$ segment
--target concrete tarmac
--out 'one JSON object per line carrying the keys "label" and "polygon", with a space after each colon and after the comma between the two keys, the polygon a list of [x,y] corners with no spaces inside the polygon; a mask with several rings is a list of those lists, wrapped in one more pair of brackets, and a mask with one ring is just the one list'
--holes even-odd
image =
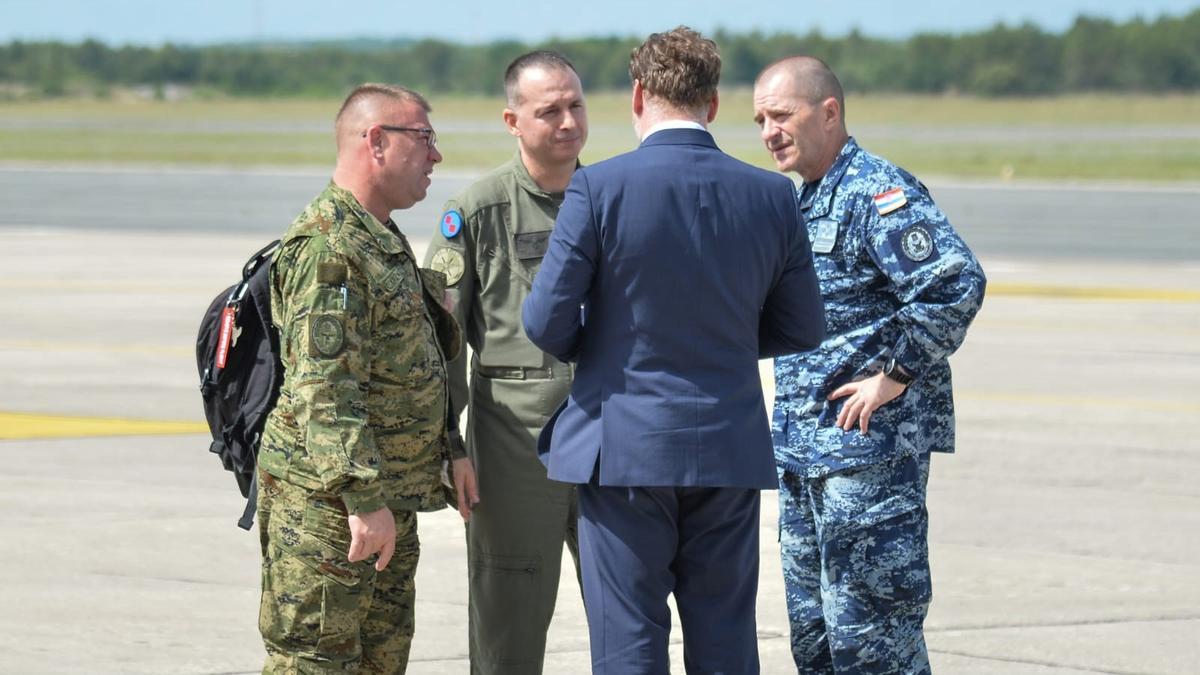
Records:
{"label": "concrete tarmac", "polygon": [[[295,215],[329,180],[329,169],[255,170],[140,168],[44,167],[0,164],[0,225],[34,225],[96,230],[147,230],[157,232],[259,233],[265,242],[280,236]],[[1200,260],[1200,238],[1196,232],[1195,203],[1200,184],[1148,185],[1109,183],[1055,183],[945,180],[925,179],[941,208],[979,254],[1038,259],[1071,258],[1118,260],[1162,260],[1182,262]],[[397,221],[416,240],[435,234],[443,203],[470,183],[477,175],[436,170],[427,199],[408,211],[396,214]]]}
{"label": "concrete tarmac", "polygon": [[[961,351],[953,357],[958,407],[958,453],[934,458],[929,500],[935,597],[926,632],[935,672],[972,675],[1189,674],[1200,669],[1200,486],[1200,447],[1194,432],[1200,408],[1200,260],[1190,222],[1179,215],[1153,243],[1110,219],[1059,212],[1035,221],[984,206],[1012,202],[1006,187],[981,186],[982,193],[963,192],[958,224],[977,249],[994,288]],[[324,176],[301,174],[287,204],[258,200],[247,174],[211,175],[229,190],[221,203],[188,196],[187,181],[166,173],[159,182],[138,178],[146,194],[170,193],[184,226],[155,225],[156,201],[118,214],[101,208],[121,196],[96,173],[49,173],[51,187],[32,188],[25,173],[5,169],[0,177],[0,447],[0,573],[6,580],[0,623],[0,673],[250,673],[259,671],[257,535],[236,529],[242,500],[200,433],[167,433],[142,421],[202,421],[192,345],[200,314],[218,290],[232,281],[246,258],[323,185]],[[418,575],[417,629],[410,674],[467,673],[465,544],[457,515],[444,511],[421,516],[422,559]],[[763,673],[792,673],[772,493],[764,493],[758,624]],[[565,575],[550,636],[546,674],[576,674],[589,669],[586,624],[574,579]],[[1198,192],[1173,188],[1119,197],[1145,210],[1163,198],[1194,201]],[[432,222],[444,194],[437,193],[398,222]],[[1074,191],[1103,200],[1113,195],[1086,187],[1039,192],[1049,205]],[[1114,241],[1083,252],[1069,244],[1084,232]],[[678,628],[672,649],[673,671],[683,673]],[[1044,245],[1029,248],[1022,236],[1042,230]],[[1110,202],[1095,212],[1133,214]],[[1103,289],[1135,290],[1124,299]],[[273,227],[243,226],[259,217]]]}

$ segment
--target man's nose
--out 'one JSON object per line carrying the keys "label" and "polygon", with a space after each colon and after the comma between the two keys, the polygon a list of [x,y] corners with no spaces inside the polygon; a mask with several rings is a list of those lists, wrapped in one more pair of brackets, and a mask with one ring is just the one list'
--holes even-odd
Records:
{"label": "man's nose", "polygon": [[772,138],[776,135],[777,127],[769,120],[764,120],[761,126],[760,133],[760,137],[765,144],[769,144]]}

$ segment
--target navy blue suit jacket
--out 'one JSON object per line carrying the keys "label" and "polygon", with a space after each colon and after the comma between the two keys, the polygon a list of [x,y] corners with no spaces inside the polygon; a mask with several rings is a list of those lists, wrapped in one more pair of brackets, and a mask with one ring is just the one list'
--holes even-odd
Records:
{"label": "navy blue suit jacket", "polygon": [[650,135],[636,150],[575,172],[531,291],[523,306],[523,323],[530,341],[561,360],[578,362],[570,396],[542,431],[538,448],[553,480],[589,483],[598,462],[600,486],[671,486],[773,488],[778,484],[757,360],[815,348],[824,337],[823,306],[792,182],[784,176],[750,166],[720,152],[708,131],[669,128]]}

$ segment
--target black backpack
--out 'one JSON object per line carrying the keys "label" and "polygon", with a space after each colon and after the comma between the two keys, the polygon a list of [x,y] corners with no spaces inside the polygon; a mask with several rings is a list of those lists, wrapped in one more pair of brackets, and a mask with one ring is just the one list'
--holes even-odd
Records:
{"label": "black backpack", "polygon": [[219,456],[225,469],[233,472],[242,495],[248,499],[238,526],[248,531],[253,523],[257,499],[256,464],[261,434],[268,414],[274,406],[283,378],[278,334],[272,322],[270,306],[269,260],[280,243],[277,239],[253,255],[243,267],[241,281],[218,295],[205,312],[199,329],[196,355],[205,414],[213,439],[209,450]]}

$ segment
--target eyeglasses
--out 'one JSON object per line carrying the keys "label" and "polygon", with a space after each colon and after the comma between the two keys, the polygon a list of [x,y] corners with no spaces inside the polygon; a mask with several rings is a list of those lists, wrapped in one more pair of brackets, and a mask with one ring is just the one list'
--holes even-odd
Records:
{"label": "eyeglasses", "polygon": [[[437,143],[437,137],[434,129],[426,127],[405,127],[385,125],[379,125],[379,128],[385,131],[406,132],[413,132],[419,134],[425,141],[429,148],[434,148]],[[365,129],[360,136],[366,137],[368,132]]]}

